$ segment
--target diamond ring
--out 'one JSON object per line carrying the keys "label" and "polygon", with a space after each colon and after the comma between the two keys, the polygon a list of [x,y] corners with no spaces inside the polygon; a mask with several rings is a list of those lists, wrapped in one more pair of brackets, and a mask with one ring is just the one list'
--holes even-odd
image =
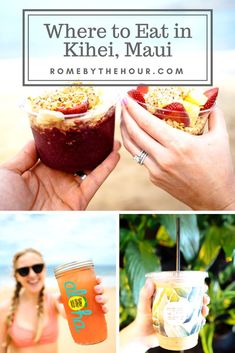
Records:
{"label": "diamond ring", "polygon": [[148,155],[148,153],[143,150],[138,154],[133,157],[133,158],[138,164],[143,165],[145,159]]}

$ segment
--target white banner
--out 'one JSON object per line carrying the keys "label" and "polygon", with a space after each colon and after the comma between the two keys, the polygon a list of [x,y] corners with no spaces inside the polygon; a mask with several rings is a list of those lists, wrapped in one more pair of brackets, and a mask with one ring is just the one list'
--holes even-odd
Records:
{"label": "white banner", "polygon": [[109,85],[132,85],[143,83],[150,85],[212,85],[212,10],[23,10],[23,85],[72,85],[76,81],[84,84]]}

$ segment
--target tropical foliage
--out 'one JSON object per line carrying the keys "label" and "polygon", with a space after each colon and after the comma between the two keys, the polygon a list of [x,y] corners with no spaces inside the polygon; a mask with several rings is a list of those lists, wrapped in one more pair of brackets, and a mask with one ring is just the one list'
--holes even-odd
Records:
{"label": "tropical foliage", "polygon": [[181,231],[181,268],[187,270],[205,270],[209,272],[208,292],[211,298],[210,311],[206,324],[201,332],[201,339],[204,353],[213,353],[213,339],[215,332],[220,330],[222,325],[226,327],[235,327],[235,215],[216,214],[202,215],[185,214],[181,215],[134,215],[128,214],[120,216],[120,327],[123,328],[133,320],[136,314],[136,308],[139,292],[145,281],[145,274],[152,271],[169,270],[175,270],[176,232],[176,217],[180,217]]}

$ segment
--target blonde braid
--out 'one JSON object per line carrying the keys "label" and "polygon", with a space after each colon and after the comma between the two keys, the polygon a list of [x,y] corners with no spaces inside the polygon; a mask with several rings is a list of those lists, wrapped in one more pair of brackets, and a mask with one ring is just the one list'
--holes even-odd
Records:
{"label": "blonde braid", "polygon": [[19,302],[19,296],[22,285],[17,281],[16,284],[13,296],[12,296],[10,308],[9,312],[6,318],[7,331],[6,346],[7,346],[10,344],[11,338],[9,334],[9,329],[11,326],[14,320],[15,315]]}
{"label": "blonde braid", "polygon": [[[14,318],[17,308],[19,304],[19,299],[20,291],[22,287],[22,285],[16,280],[16,285],[14,293],[11,302],[9,313],[7,316],[6,320],[7,330],[6,347],[8,347],[11,341],[11,338],[9,334],[9,329],[11,326],[14,320]],[[38,342],[41,336],[42,332],[43,325],[44,303],[44,290],[45,288],[43,287],[40,292],[38,297],[37,312],[37,326],[36,328],[34,342]],[[38,255],[43,259],[42,254],[38,251],[32,248],[28,248],[24,250],[19,252],[18,252],[14,255],[13,262],[13,268],[15,280],[16,278],[15,272],[17,260],[22,256],[29,252],[34,253]]]}
{"label": "blonde braid", "polygon": [[40,292],[38,297],[37,314],[37,323],[34,340],[35,343],[38,342],[42,334],[43,326],[44,307],[44,293],[45,287],[43,287]]}

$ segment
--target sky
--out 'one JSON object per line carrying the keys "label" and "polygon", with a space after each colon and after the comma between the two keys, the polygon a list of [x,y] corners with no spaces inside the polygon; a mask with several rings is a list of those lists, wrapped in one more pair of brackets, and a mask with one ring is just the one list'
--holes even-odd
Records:
{"label": "sky", "polygon": [[47,264],[59,264],[72,261],[78,261],[81,259],[92,259],[96,265],[115,265],[116,258],[117,218],[118,217],[111,213],[78,212],[26,213],[0,213],[0,265],[10,265],[15,252],[28,247],[34,247],[42,253]]}
{"label": "sky", "polygon": [[198,0],[146,0],[145,2],[138,0],[133,1],[119,0],[118,3],[107,0],[99,0],[98,5],[96,0],[88,0],[86,3],[78,0],[69,0],[66,2],[59,0],[53,0],[49,1],[45,0],[38,1],[24,0],[20,1],[16,0],[2,2],[1,6],[0,21],[0,43],[1,47],[0,58],[21,57],[22,37],[22,9],[96,9],[171,9],[214,9],[214,50],[221,50],[235,49],[234,23],[235,9],[235,1],[227,0]]}

